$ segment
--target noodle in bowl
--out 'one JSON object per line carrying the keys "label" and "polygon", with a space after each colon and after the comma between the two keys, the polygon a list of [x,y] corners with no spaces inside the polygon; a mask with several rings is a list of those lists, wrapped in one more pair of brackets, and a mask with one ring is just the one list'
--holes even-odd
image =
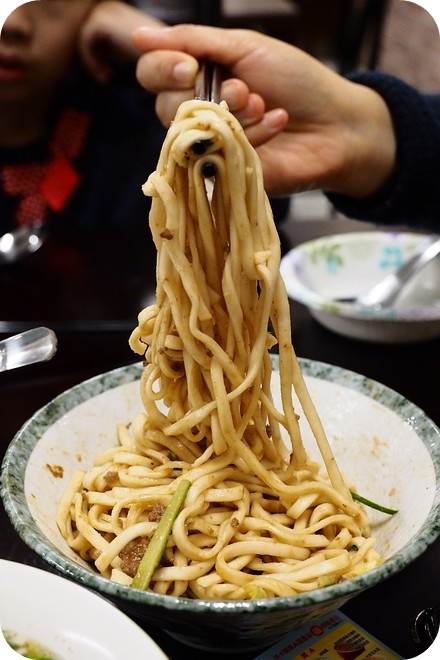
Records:
{"label": "noodle in bowl", "polygon": [[[371,513],[372,530],[384,562],[375,568],[352,579],[296,596],[237,601],[194,599],[161,595],[118,584],[101,576],[65,543],[56,525],[57,508],[71,473],[79,467],[90,468],[96,454],[115,446],[117,422],[128,422],[143,408],[139,401],[139,379],[143,367],[134,365],[95,377],[60,395],[28,421],[12,441],[3,462],[1,492],[7,513],[23,541],[61,574],[104,595],[129,615],[165,630],[187,644],[202,648],[227,652],[255,650],[269,645],[294,629],[340,607],[344,603],[364,590],[374,587],[412,562],[437,538],[440,512],[440,430],[422,411],[397,393],[370,379],[334,366],[300,359],[302,370],[318,407],[343,473],[365,493],[369,483],[368,495],[400,512],[392,517]],[[305,444],[311,448],[313,441],[304,430]],[[59,466],[65,476],[57,477],[53,466]],[[278,359],[274,356],[275,375]]]}
{"label": "noodle in bowl", "polygon": [[[166,138],[157,168],[143,188],[153,198],[149,224],[158,251],[156,303],[141,311],[129,345],[145,359],[143,364],[88,383],[73,394],[74,408],[61,417],[31,452],[32,466],[41,465],[57,481],[56,510],[39,500],[40,483],[25,472],[25,503],[56,551],[40,553],[64,572],[109,595],[126,610],[168,630],[193,645],[233,650],[266,646],[291,629],[343,604],[349,597],[395,571],[432,539],[431,509],[437,507],[437,468],[428,448],[420,458],[420,437],[392,413],[387,436],[383,434],[388,408],[374,410],[381,419],[373,429],[371,400],[332,390],[322,373],[317,380],[311,364],[307,380],[291,344],[290,307],[280,272],[280,244],[263,184],[260,162],[240,126],[224,105],[193,101],[182,104]],[[391,469],[403,446],[412,448],[406,472],[425,487],[416,512],[407,499],[406,481]],[[157,545],[157,535],[182,484],[189,487],[174,514],[160,554],[145,576],[139,559]],[[389,520],[367,513],[354,492],[400,512]],[[379,464],[374,458],[384,444],[392,453],[380,459],[385,473],[378,489],[364,478],[367,464],[375,475]],[[69,429],[62,455],[55,458],[63,429]],[[89,440],[91,418],[97,423],[95,441]],[[28,530],[20,525],[16,528],[28,539]],[[78,392],[82,402],[74,419]],[[50,459],[42,456],[52,442]],[[9,514],[15,506],[6,496]],[[430,434],[439,435],[427,420]],[[270,353],[278,344],[278,357]],[[57,415],[65,403],[55,405]]]}

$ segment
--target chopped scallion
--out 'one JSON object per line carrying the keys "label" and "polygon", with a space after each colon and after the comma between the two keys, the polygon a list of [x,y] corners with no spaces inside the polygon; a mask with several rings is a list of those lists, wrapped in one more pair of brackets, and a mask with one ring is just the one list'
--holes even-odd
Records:
{"label": "chopped scallion", "polygon": [[386,514],[391,515],[398,513],[398,510],[393,509],[385,507],[359,495],[355,492],[351,492],[353,499],[369,507],[377,510]]}
{"label": "chopped scallion", "polygon": [[172,528],[174,522],[183,504],[191,484],[189,480],[183,479],[178,485],[169,503],[162,516],[146,550],[139,564],[136,574],[131,582],[131,586],[137,588],[147,590],[155,570],[159,564],[166,547]]}

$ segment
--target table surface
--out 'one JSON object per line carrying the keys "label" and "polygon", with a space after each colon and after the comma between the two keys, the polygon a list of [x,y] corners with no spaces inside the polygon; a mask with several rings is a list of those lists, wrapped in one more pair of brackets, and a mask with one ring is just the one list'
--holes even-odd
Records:
{"label": "table surface", "polygon": [[[19,263],[0,267],[0,338],[36,325],[49,325],[58,335],[58,352],[50,362],[2,373],[0,380],[0,460],[14,435],[25,421],[37,410],[61,392],[88,378],[109,370],[139,360],[128,347],[128,337],[136,322],[137,315],[154,294],[154,269],[155,255],[147,236],[135,237],[114,232],[99,234],[82,230],[80,236],[57,231],[50,235],[39,251]],[[440,425],[440,412],[438,402],[438,374],[440,370],[440,339],[409,345],[384,345],[361,342],[340,336],[319,325],[302,305],[291,302],[293,344],[299,356],[329,363],[363,374],[392,388],[423,409],[436,424]],[[346,604],[342,611],[406,659],[418,655],[425,649],[412,640],[411,627],[415,616],[421,609],[439,602],[440,544],[439,538],[412,564],[385,582],[368,590]],[[289,222],[283,234],[284,249],[323,234],[369,229],[373,226],[336,217],[325,221]],[[20,540],[1,505],[0,510],[0,557],[50,570],[48,566]],[[143,626],[172,660],[185,656],[190,650],[159,630]],[[206,652],[190,649],[192,659],[206,658]],[[214,659],[224,656],[213,653],[208,656]],[[253,656],[244,654],[242,660],[248,660]]]}

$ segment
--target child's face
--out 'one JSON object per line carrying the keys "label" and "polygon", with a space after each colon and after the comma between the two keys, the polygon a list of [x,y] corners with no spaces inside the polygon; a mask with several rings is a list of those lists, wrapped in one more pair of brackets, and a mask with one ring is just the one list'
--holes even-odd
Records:
{"label": "child's face", "polygon": [[78,33],[88,13],[99,0],[40,0],[29,2],[12,12],[5,22],[0,39],[0,103],[30,101],[42,96],[50,95],[55,85],[69,67],[75,52]]}

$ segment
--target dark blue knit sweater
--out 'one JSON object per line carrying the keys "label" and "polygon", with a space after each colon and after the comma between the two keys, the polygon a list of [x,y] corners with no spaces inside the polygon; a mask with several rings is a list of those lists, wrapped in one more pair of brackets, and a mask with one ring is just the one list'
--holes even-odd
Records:
{"label": "dark blue knit sweater", "polygon": [[390,180],[374,195],[361,201],[355,200],[342,195],[329,193],[328,197],[338,211],[352,218],[372,221],[378,223],[391,223],[408,225],[415,228],[431,230],[440,232],[440,95],[423,94],[401,80],[387,74],[376,72],[362,72],[348,76],[355,82],[371,87],[381,94],[388,105],[393,118],[397,139],[397,166]]}

